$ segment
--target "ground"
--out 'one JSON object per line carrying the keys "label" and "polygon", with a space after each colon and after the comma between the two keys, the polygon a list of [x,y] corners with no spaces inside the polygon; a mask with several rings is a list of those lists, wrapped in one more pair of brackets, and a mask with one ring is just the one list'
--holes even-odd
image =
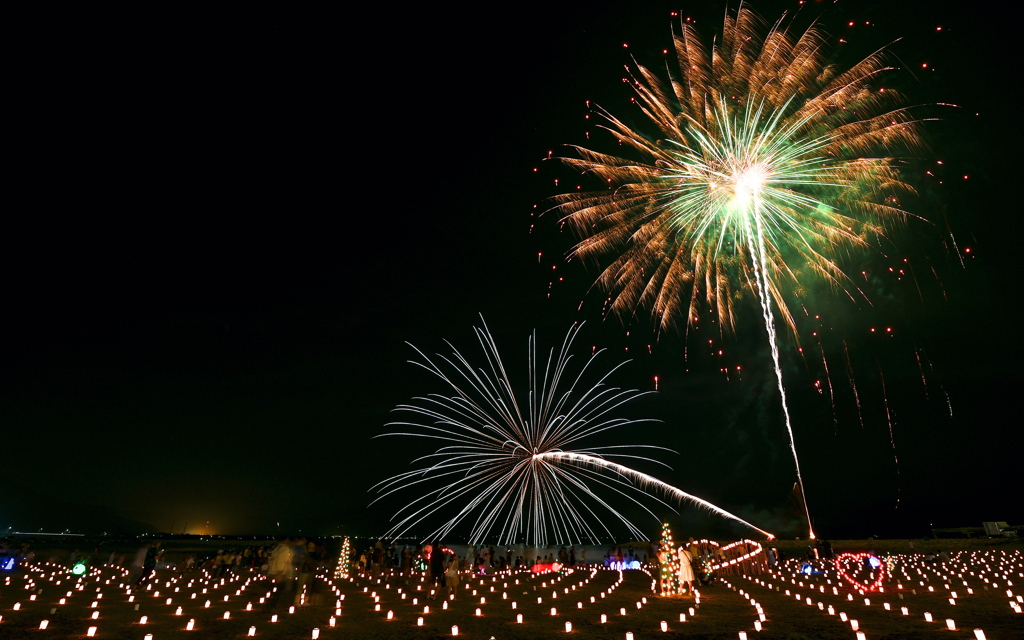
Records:
{"label": "ground", "polygon": [[[446,611],[442,599],[432,600],[422,576],[334,576],[332,570],[317,578],[293,614],[282,601],[274,609],[266,599],[272,585],[260,573],[244,572],[217,580],[198,570],[186,574],[162,569],[146,587],[130,589],[120,568],[100,567],[81,578],[71,575],[66,567],[42,563],[0,573],[0,638],[83,638],[90,627],[96,627],[95,637],[110,640],[152,640],[245,638],[252,627],[257,638],[312,638],[316,628],[323,639],[354,638],[416,640],[451,638],[455,624],[460,638],[511,640],[554,637],[617,639],[679,638],[737,640],[743,631],[751,640],[857,639],[856,631],[840,615],[856,620],[866,640],[939,638],[953,640],[975,638],[975,628],[994,640],[1024,637],[1024,614],[1018,613],[1024,591],[1024,554],[1015,546],[976,545],[971,549],[951,552],[949,562],[927,563],[922,554],[891,553],[907,543],[874,541],[869,544],[890,568],[882,592],[863,592],[850,586],[829,563],[820,576],[801,575],[802,560],[788,560],[767,574],[723,576],[695,596],[657,597],[652,589],[654,582],[648,570],[578,569],[557,574],[510,573],[463,579]],[[867,579],[862,563],[852,561],[844,565],[854,578]],[[759,606],[765,615],[760,633],[755,628]],[[946,619],[952,619],[955,630],[946,630]],[[790,543],[791,555],[802,545]],[[49,621],[45,630],[39,630],[41,620]]]}

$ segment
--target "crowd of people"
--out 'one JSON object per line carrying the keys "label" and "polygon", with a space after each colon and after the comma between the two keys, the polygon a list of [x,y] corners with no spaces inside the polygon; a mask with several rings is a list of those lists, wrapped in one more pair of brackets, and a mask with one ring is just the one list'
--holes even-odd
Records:
{"label": "crowd of people", "polygon": [[[145,543],[126,564],[126,554],[113,551],[105,558],[107,564],[126,568],[133,584],[144,584],[157,569],[168,568],[183,572],[203,570],[218,578],[255,571],[265,575],[277,586],[267,606],[272,609],[316,604],[325,599],[325,584],[312,578],[319,572],[332,573],[338,559],[319,541],[287,537],[279,541],[266,544],[242,545],[203,555],[190,553],[177,563],[164,562],[165,550],[159,541]],[[392,571],[414,580],[425,574],[433,588],[429,597],[455,596],[463,573],[483,575],[510,569],[548,569],[566,567],[587,567],[586,547],[569,546],[541,555],[524,557],[508,548],[501,554],[492,546],[468,546],[462,556],[439,542],[417,546],[378,541],[361,551],[353,552],[346,564],[356,571],[380,575]],[[691,539],[672,551],[653,546],[638,550],[631,546],[610,548],[603,558],[604,566],[630,568],[635,564],[645,564],[648,558],[661,565],[672,561],[678,572],[677,581],[689,593],[695,585],[708,585],[718,576],[755,575],[784,561],[786,555],[777,548],[765,548],[758,553],[755,543],[741,542],[725,545]],[[805,563],[813,571],[836,556],[828,540],[819,540],[807,548]],[[17,547],[7,544],[0,546],[0,556],[30,561],[35,555],[26,542]],[[99,546],[92,554],[75,549],[66,560],[69,567],[80,562],[94,564],[106,555]],[[927,555],[925,562],[948,561],[949,555],[941,551]]]}
{"label": "crowd of people", "polygon": [[248,545],[237,548],[223,549],[204,555],[186,554],[180,563],[163,563],[164,550],[160,541],[144,544],[126,567],[124,554],[116,559],[111,555],[109,563],[116,566],[122,566],[129,570],[129,578],[133,584],[144,584],[157,568],[169,568],[185,573],[195,570],[203,570],[215,577],[225,577],[252,572],[266,574],[276,586],[267,604],[268,609],[282,609],[292,606],[317,606],[323,602],[326,588],[321,582],[312,579],[320,569],[332,568],[333,562],[330,554],[322,543],[304,538],[293,538],[289,536],[277,542],[264,545]]}
{"label": "crowd of people", "polygon": [[[562,547],[556,552],[532,558],[514,554],[510,548],[500,554],[493,546],[477,546],[469,545],[464,556],[459,556],[449,549],[448,553],[455,556],[453,562],[457,563],[460,571],[470,571],[480,574],[485,574],[512,569],[530,568],[536,565],[550,565],[557,562],[561,566],[587,566],[586,548]],[[438,542],[422,546],[405,545],[394,543],[388,545],[380,541],[359,552],[354,559],[354,567],[361,572],[367,571],[376,574],[390,570],[408,574],[414,570],[426,570],[432,549],[442,545]]]}

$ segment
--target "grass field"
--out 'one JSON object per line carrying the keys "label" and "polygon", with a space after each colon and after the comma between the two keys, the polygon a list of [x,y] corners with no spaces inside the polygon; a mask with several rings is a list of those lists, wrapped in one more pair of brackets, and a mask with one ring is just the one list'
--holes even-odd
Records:
{"label": "grass field", "polygon": [[[43,563],[0,573],[0,638],[85,638],[90,627],[96,627],[95,638],[124,640],[219,639],[246,638],[253,627],[257,638],[312,638],[315,628],[324,639],[423,640],[452,637],[452,627],[457,624],[460,638],[507,640],[561,637],[612,639],[697,638],[737,640],[744,631],[751,640],[858,639],[849,619],[854,619],[867,640],[940,638],[951,640],[975,638],[974,629],[981,629],[990,640],[1024,639],[1024,614],[1018,613],[1024,591],[1024,556],[1017,545],[994,546],[948,541],[969,549],[952,552],[950,562],[926,564],[921,555],[889,555],[907,541],[863,541],[834,543],[838,551],[874,550],[892,566],[881,592],[860,592],[841,578],[832,566],[816,577],[799,574],[799,560],[790,560],[771,572],[753,576],[722,576],[695,596],[657,597],[654,593],[651,572],[578,569],[560,574],[509,573],[483,577],[463,577],[455,599],[442,609],[443,599],[431,600],[421,576],[352,576],[344,580],[322,575],[307,588],[307,597],[290,613],[287,601],[273,606],[267,597],[272,587],[265,577],[250,571],[216,580],[198,569],[190,573],[160,571],[147,586],[131,589],[121,568],[97,567],[84,577],[73,577],[65,567]],[[844,565],[854,578],[868,579],[858,562]],[[765,618],[761,631],[754,630],[760,607]],[[946,619],[954,620],[955,630],[946,630]],[[805,547],[796,542],[789,555]],[[934,621],[925,622],[926,611]]]}

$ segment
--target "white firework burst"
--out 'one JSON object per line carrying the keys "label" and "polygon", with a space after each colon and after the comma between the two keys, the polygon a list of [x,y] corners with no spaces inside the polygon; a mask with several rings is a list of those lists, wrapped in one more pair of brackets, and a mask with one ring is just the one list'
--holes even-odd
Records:
{"label": "white firework burst", "polygon": [[770,537],[769,533],[712,504],[613,460],[634,459],[658,462],[640,454],[645,449],[665,449],[648,445],[589,445],[590,441],[611,430],[650,421],[617,417],[611,415],[624,404],[647,393],[609,386],[606,381],[623,364],[617,365],[588,387],[585,381],[601,351],[594,352],[577,372],[572,369],[571,347],[583,324],[572,326],[558,351],[551,349],[545,359],[539,359],[535,334],[528,342],[528,386],[525,396],[517,395],[486,323],[474,330],[487,364],[475,368],[453,345],[451,356],[436,355],[434,360],[416,348],[420,359],[410,361],[443,380],[448,392],[419,397],[394,409],[411,417],[387,424],[403,430],[382,435],[418,437],[442,442],[438,449],[413,461],[416,468],[380,482],[372,488],[381,494],[374,502],[397,492],[414,490],[420,495],[399,509],[387,537],[399,537],[437,514],[451,517],[426,538],[444,538],[463,523],[470,525],[469,541],[475,544],[496,536],[500,544],[517,542],[545,546],[551,534],[556,542],[598,541],[600,533],[613,536],[605,521],[619,522],[640,539],[644,534],[615,506],[625,501],[638,505],[660,521],[639,498],[667,505],[665,498],[686,502],[748,526]]}

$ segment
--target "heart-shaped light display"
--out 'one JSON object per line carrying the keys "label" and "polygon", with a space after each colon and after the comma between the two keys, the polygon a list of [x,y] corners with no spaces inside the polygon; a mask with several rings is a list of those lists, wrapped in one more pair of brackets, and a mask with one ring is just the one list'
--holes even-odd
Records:
{"label": "heart-shaped light display", "polygon": [[[867,591],[876,591],[881,587],[885,577],[885,564],[872,554],[868,553],[841,553],[834,560],[834,565],[837,572],[840,576],[855,588]],[[874,581],[870,583],[862,582],[854,577],[847,569],[851,562],[855,567],[861,567],[868,561],[874,570],[878,572]]]}

